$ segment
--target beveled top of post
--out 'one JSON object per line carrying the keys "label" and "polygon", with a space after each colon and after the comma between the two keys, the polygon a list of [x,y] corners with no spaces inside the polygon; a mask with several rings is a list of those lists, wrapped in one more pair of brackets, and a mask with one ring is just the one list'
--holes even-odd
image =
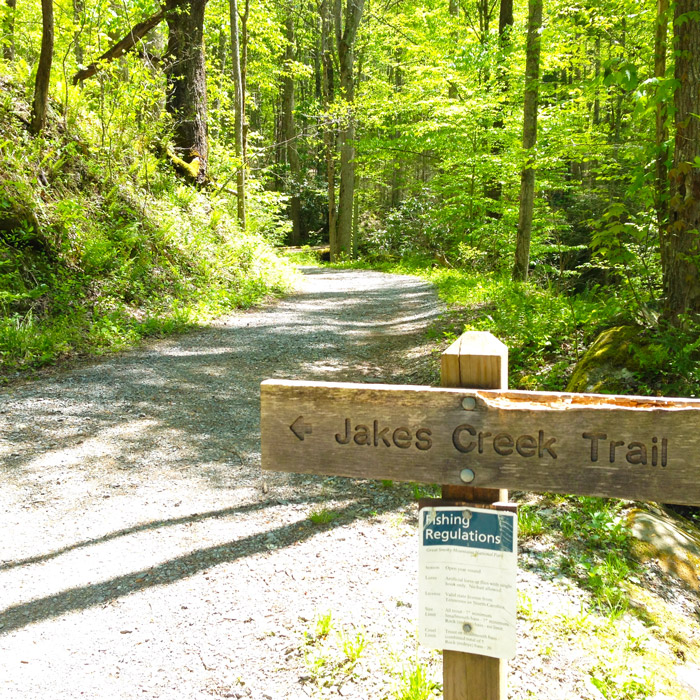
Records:
{"label": "beveled top of post", "polygon": [[445,387],[462,387],[492,389],[508,389],[508,350],[506,345],[489,332],[475,331],[467,331],[445,350],[441,357],[441,385]]}

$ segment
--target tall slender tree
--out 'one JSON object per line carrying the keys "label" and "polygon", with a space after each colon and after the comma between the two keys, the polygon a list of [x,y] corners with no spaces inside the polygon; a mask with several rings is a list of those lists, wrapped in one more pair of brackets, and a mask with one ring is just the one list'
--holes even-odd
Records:
{"label": "tall slender tree", "polygon": [[666,269],[667,258],[665,230],[668,223],[668,173],[667,162],[669,154],[666,144],[668,137],[667,119],[668,115],[668,109],[661,85],[665,77],[666,66],[669,0],[657,0],[657,17],[654,48],[654,76],[657,81],[655,119],[655,145],[656,149],[655,164],[656,175],[655,198],[655,204],[660,246],[662,269]]}
{"label": "tall slender tree", "polygon": [[246,226],[246,197],[244,151],[244,97],[243,78],[241,70],[239,26],[239,16],[237,0],[229,0],[231,44],[232,66],[232,75],[234,95],[234,143],[235,155],[238,162],[237,179],[237,213],[239,224],[243,230]]}
{"label": "tall slender tree", "polygon": [[31,119],[30,124],[30,131],[37,136],[44,128],[46,124],[51,70],[53,57],[54,35],[54,23],[53,0],[42,0],[42,35],[40,56],[37,69]]}
{"label": "tall slender tree", "polygon": [[285,69],[283,85],[283,103],[282,107],[283,131],[287,160],[289,167],[291,194],[290,209],[292,224],[290,243],[295,246],[301,244],[301,219],[300,176],[301,170],[294,113],[295,105],[295,82],[293,69],[294,57],[294,18],[290,8],[285,21],[286,46],[285,51]]}
{"label": "tall slender tree", "polygon": [[15,54],[15,41],[14,34],[16,7],[16,0],[6,0],[6,6],[4,10],[3,23],[3,56],[6,61],[13,61]]}
{"label": "tall slender tree", "polygon": [[[241,115],[242,123],[241,127],[242,135],[242,154],[244,170],[244,182],[245,184],[247,161],[248,120],[247,99],[248,50],[249,42],[249,36],[248,23],[250,15],[250,0],[244,0],[244,8],[241,14],[239,10],[240,25],[239,30],[240,52],[241,96]],[[245,186],[243,195],[244,205],[244,209],[247,209],[247,198]]]}
{"label": "tall slender tree", "polygon": [[73,13],[74,31],[73,35],[74,47],[74,51],[76,62],[79,68],[82,66],[84,59],[82,42],[81,38],[82,30],[82,25],[84,20],[85,10],[85,0],[73,0]]}
{"label": "tall slender tree", "polygon": [[330,4],[331,0],[321,0],[318,4],[320,19],[322,78],[322,103],[326,114],[323,133],[326,173],[328,209],[328,231],[332,254],[334,245],[337,240],[337,223],[335,150],[336,138],[334,124],[328,113],[335,98],[335,70],[333,46],[333,25]]}
{"label": "tall slender tree", "polygon": [[535,179],[534,158],[534,149],[537,139],[537,124],[540,62],[542,15],[542,0],[529,0],[527,43],[526,50],[526,64],[522,145],[525,152],[525,162],[522,170],[519,203],[519,215],[514,266],[512,276],[515,281],[524,281],[528,278],[531,234],[534,205]]}
{"label": "tall slender tree", "polygon": [[[457,22],[459,15],[459,4],[458,0],[449,0],[449,6],[448,4],[449,13],[453,27],[450,34],[451,48],[455,53],[457,52],[459,43],[459,34],[457,30]],[[451,99],[458,99],[458,88],[454,80],[450,80],[448,87],[448,97]]]}
{"label": "tall slender tree", "polygon": [[[504,114],[504,107],[500,100],[505,98],[509,90],[509,81],[507,57],[511,44],[511,33],[514,22],[513,7],[513,0],[501,0],[499,15],[498,56],[496,71],[497,80],[496,81],[499,99],[496,103],[496,113],[493,124],[493,137],[491,149],[491,154],[497,158],[502,154],[504,148],[503,137],[503,131],[505,127]],[[487,184],[485,194],[494,204],[501,201],[502,193],[502,175],[499,171],[495,176],[492,176]],[[501,213],[496,206],[491,206],[487,212],[488,216],[493,219],[501,218]]]}
{"label": "tall slender tree", "polygon": [[355,182],[355,147],[356,121],[354,109],[355,78],[354,73],[354,55],[355,43],[364,8],[364,0],[346,0],[344,11],[340,0],[335,0],[333,10],[340,83],[340,93],[345,106],[345,111],[339,137],[340,145],[340,182],[335,237],[330,243],[332,259],[352,254],[352,225]]}

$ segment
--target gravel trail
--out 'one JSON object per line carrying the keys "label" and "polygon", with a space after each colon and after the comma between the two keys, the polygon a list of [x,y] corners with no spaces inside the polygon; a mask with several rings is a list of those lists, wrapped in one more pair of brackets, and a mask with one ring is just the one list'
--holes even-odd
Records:
{"label": "gravel trail", "polygon": [[[298,698],[313,696],[324,683],[346,697],[366,698],[388,692],[392,674],[379,666],[391,657],[391,637],[401,644],[414,635],[414,514],[406,489],[334,479],[260,473],[259,459],[259,382],[270,377],[365,381],[412,381],[412,365],[425,365],[424,329],[441,310],[433,289],[416,279],[365,271],[330,271],[308,268],[300,292],[269,307],[233,315],[201,331],[154,343],[138,350],[49,374],[40,381],[9,388],[0,392],[0,694],[1,698],[194,698],[207,697]],[[331,659],[345,640],[365,639],[368,651],[376,643],[377,658],[344,670]],[[318,617],[331,611],[333,620],[326,653],[308,642]],[[307,516],[325,507],[336,512],[332,523],[314,524]],[[325,654],[323,662],[309,661],[309,652]]]}
{"label": "gravel trail", "polygon": [[[144,346],[138,350],[41,374],[41,380],[0,390],[0,699],[13,700],[250,698],[254,700],[293,700],[342,697],[357,700],[397,700],[400,690],[420,662],[432,681],[441,681],[441,654],[420,648],[416,642],[417,572],[416,511],[412,486],[260,472],[259,383],[267,377],[423,384],[436,378],[437,359],[423,332],[442,310],[433,289],[418,279],[366,271],[336,271],[308,268],[299,292],[268,307],[234,315],[199,331]],[[581,618],[588,596],[548,565],[554,548],[547,542],[522,543],[518,581],[524,614],[518,614],[518,654],[509,666],[509,699],[601,700],[589,677],[597,656],[556,636],[550,621],[554,610],[564,620]]]}

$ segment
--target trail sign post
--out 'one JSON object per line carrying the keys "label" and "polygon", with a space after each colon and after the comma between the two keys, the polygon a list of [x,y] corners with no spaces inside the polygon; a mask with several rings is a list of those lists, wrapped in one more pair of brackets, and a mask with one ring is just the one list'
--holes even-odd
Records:
{"label": "trail sign post", "polygon": [[[459,387],[501,390],[508,390],[508,347],[490,333],[468,332],[461,335],[441,356],[440,378],[442,387]],[[507,696],[507,654],[488,652],[477,653],[445,648],[443,652],[443,700],[504,700]],[[458,499],[467,502],[481,503],[485,505],[495,502],[505,503],[508,499],[508,491],[503,488],[499,490],[474,486],[443,484],[442,495],[444,499],[454,499],[446,503],[456,504]],[[511,576],[507,582],[515,589],[517,570],[517,544],[514,543],[516,562],[516,576]],[[464,477],[469,477],[474,471],[467,468],[465,472],[460,472],[460,479],[468,483]],[[472,401],[468,398],[462,401],[462,407],[466,410],[472,406]],[[468,619],[467,624],[472,625],[472,621]]]}
{"label": "trail sign post", "polygon": [[506,488],[691,504],[700,503],[700,400],[434,388],[430,387],[279,381],[262,383],[262,468],[271,470],[431,483],[493,489]]}
{"label": "trail sign post", "polygon": [[[262,467],[266,470],[443,484],[441,501],[428,504],[437,507],[473,505],[504,507],[508,488],[700,505],[700,400],[507,391],[507,348],[489,333],[466,333],[442,355],[442,388],[271,380],[261,384]],[[506,663],[502,658],[445,650],[443,657],[444,700],[500,700],[505,698]]]}

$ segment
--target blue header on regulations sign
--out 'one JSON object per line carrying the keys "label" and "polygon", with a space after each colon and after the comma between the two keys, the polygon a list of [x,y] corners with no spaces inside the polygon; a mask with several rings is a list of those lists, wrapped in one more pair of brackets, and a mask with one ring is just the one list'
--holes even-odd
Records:
{"label": "blue header on regulations sign", "polygon": [[504,552],[513,552],[515,515],[507,512],[477,510],[462,507],[448,508],[424,508],[421,512],[422,516],[423,534],[423,546],[440,546],[444,545]]}

